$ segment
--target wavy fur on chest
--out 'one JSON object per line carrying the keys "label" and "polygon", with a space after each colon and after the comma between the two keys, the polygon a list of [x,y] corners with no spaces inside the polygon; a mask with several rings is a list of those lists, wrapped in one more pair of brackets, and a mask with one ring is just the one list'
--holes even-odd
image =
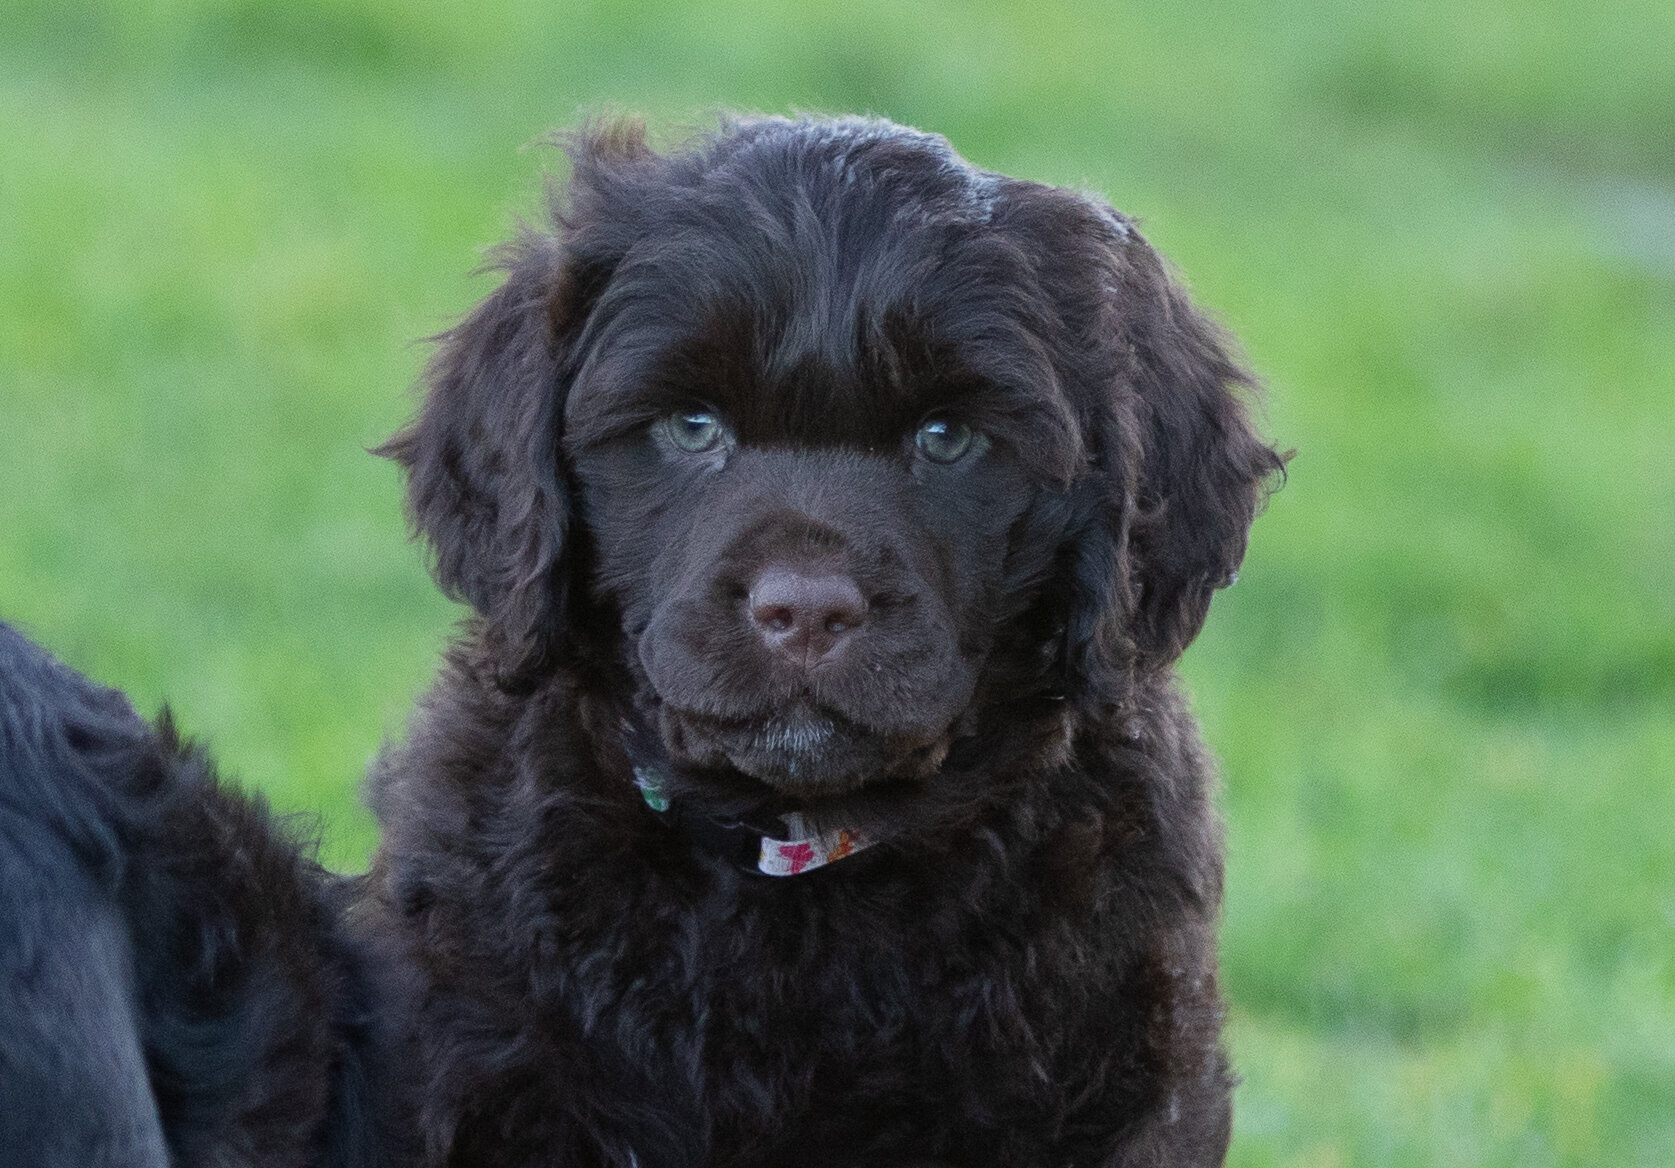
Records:
{"label": "wavy fur on chest", "polygon": [[985,751],[1012,767],[975,766],[956,781],[974,800],[917,809],[922,821],[874,849],[806,877],[778,880],[743,872],[689,844],[644,805],[621,758],[596,758],[586,730],[588,704],[563,680],[515,701],[451,674],[431,699],[409,745],[382,762],[375,789],[387,832],[387,904],[425,977],[413,1024],[423,1073],[424,1134],[440,1162],[480,1164],[1108,1163],[1115,1136],[1146,1146],[1129,1115],[1155,1115],[1163,1128],[1210,1105],[1212,1124],[1224,1123],[1228,1080],[1218,1048],[1212,929],[1220,898],[1219,828],[1209,807],[1208,773],[1191,725],[1166,689],[1141,740],[1075,742],[1052,767],[1033,766],[1038,737]]}

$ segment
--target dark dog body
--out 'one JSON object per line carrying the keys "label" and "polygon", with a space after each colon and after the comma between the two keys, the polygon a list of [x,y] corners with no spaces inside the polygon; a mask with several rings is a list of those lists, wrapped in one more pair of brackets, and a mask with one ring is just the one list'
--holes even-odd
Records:
{"label": "dark dog body", "polygon": [[370,1165],[377,1162],[368,1084],[372,1023],[362,964],[342,934],[337,918],[348,893],[302,856],[262,809],[223,789],[203,756],[179,743],[166,720],[156,729],[139,720],[120,693],[92,685],[0,623],[0,1163],[45,1168],[162,1168],[166,1165]]}
{"label": "dark dog body", "polygon": [[[1051,717],[1021,729],[1030,744],[983,742],[983,762],[942,772],[975,788],[965,810],[917,808],[913,831],[821,870],[782,880],[740,871],[643,806],[622,758],[587,761],[610,713],[562,682],[523,699],[434,703],[411,749],[424,752],[421,781],[403,756],[390,760],[380,804],[389,824],[390,885],[429,983],[415,1026],[424,1126],[436,1162],[464,1164],[1150,1164],[1219,1162],[1227,1135],[1229,1083],[1219,1051],[1212,928],[1219,887],[1215,832],[1203,789],[1166,773],[1204,765],[1187,734],[1134,743],[1087,741],[1060,766],[1043,768],[1031,747],[1057,746]],[[444,687],[486,679],[463,661],[445,674]],[[1177,699],[1159,691],[1155,711],[1179,716]],[[464,834],[487,842],[479,854],[458,848]]]}
{"label": "dark dog body", "polygon": [[1231,1117],[1213,953],[1222,875],[1209,769],[1170,669],[1238,564],[1265,481],[1282,463],[1252,432],[1233,390],[1247,380],[1126,220],[1084,196],[975,171],[935,138],[879,122],[762,120],[665,157],[622,129],[582,138],[558,228],[514,245],[506,284],[444,342],[423,414],[388,449],[409,469],[412,517],[436,548],[439,581],[479,610],[401,748],[381,761],[373,791],[385,829],[368,926],[417,972],[405,1025],[426,1162],[472,1165],[1219,1164]]}

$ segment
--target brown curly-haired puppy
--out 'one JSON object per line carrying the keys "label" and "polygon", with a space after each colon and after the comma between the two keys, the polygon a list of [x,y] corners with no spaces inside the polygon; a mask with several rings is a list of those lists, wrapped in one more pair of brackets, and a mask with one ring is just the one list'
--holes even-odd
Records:
{"label": "brown curly-haired puppy", "polygon": [[577,135],[550,229],[529,231],[505,250],[506,282],[441,343],[422,413],[385,450],[408,470],[411,518],[434,548],[439,582],[477,610],[410,731],[373,777],[385,834],[368,925],[410,959],[414,1124],[426,1163],[468,1165],[1159,1165],[1220,1163],[1229,1136],[1230,1078],[1220,1047],[1214,937],[1222,873],[1210,767],[1171,670],[1244,552],[1248,527],[1281,458],[1254,434],[1237,393],[1250,381],[1129,221],[1093,198],[972,168],[940,138],[874,119],[740,119],[670,154],[620,123]]}

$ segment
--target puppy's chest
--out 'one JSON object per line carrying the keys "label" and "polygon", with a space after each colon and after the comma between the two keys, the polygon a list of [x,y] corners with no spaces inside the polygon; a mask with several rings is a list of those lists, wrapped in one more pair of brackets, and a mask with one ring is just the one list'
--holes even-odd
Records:
{"label": "puppy's chest", "polygon": [[[744,891],[660,906],[644,914],[636,942],[623,946],[621,937],[579,938],[569,954],[580,970],[584,965],[617,988],[611,1000],[614,1011],[645,1016],[708,1041],[767,1041],[777,1051],[797,1038],[875,1053],[905,1030],[926,1024],[921,1007],[926,997],[953,994],[974,978],[1007,977],[1020,956],[990,942],[980,921],[953,912],[928,920],[899,907],[892,911],[828,889],[812,890],[767,877],[750,879]],[[598,965],[599,953],[607,948],[614,952],[608,970]],[[801,879],[810,884],[823,874]]]}
{"label": "puppy's chest", "polygon": [[948,905],[935,912],[900,889],[870,895],[867,889],[814,884],[818,873],[802,885],[754,880],[742,890],[653,915],[662,927],[641,933],[641,945],[619,949],[607,967],[598,962],[599,949],[577,952],[576,1008],[603,1009],[593,1036],[630,1036],[620,1053],[632,1064],[690,1069],[656,1089],[686,1094],[723,1132],[795,1131],[803,1117],[819,1115],[821,1129],[876,1129],[881,1122],[923,1127],[927,1115],[957,1112],[959,1099],[1032,1093],[1037,1085],[981,1075],[980,1067],[1037,1065],[1052,1052],[1038,1049],[1047,1017],[1066,1008],[1051,929],[990,904],[986,914]]}

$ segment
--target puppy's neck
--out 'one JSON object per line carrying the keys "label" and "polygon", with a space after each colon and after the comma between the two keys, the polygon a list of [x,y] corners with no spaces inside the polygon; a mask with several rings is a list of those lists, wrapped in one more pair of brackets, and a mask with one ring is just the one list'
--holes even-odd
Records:
{"label": "puppy's neck", "polygon": [[738,812],[706,809],[683,795],[677,771],[653,733],[637,719],[625,715],[620,720],[621,746],[634,784],[648,810],[694,847],[722,858],[745,872],[770,877],[799,876],[847,858],[879,842],[878,834],[856,825],[834,825],[793,810],[774,811],[764,807]]}

